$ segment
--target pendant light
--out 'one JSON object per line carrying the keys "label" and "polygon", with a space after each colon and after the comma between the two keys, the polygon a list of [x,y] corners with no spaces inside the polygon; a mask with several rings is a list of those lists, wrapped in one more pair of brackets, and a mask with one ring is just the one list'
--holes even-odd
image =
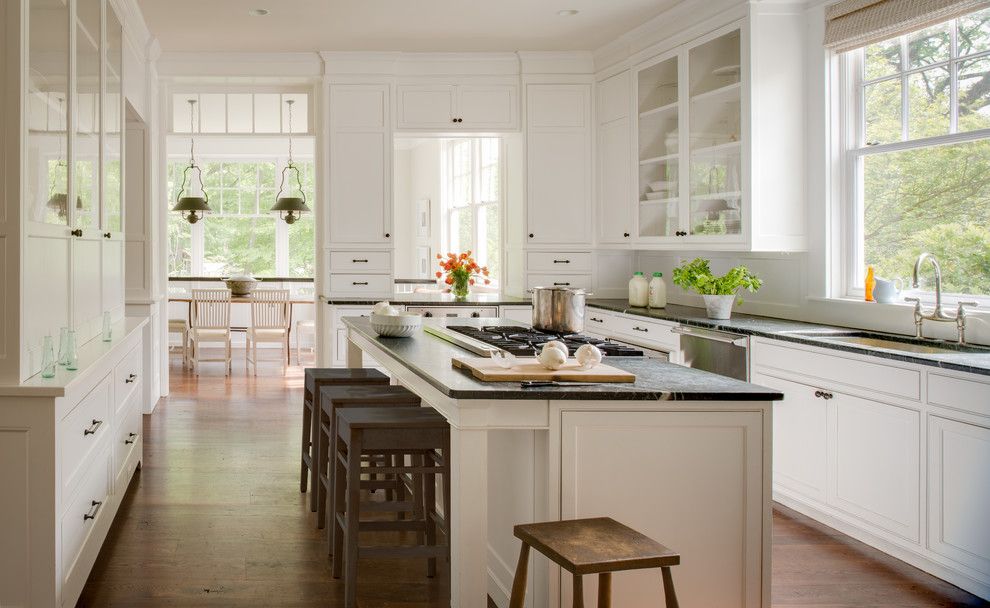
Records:
{"label": "pendant light", "polygon": [[[55,211],[60,220],[66,220],[68,213],[68,202],[67,191],[56,191],[56,180],[64,174],[67,182],[68,177],[67,170],[67,163],[63,153],[63,135],[66,129],[60,129],[58,137],[58,148],[55,175],[50,178],[51,182],[50,187],[50,197],[45,206]],[[64,98],[58,97],[60,118],[64,116]],[[77,195],[76,200],[76,209],[83,209],[81,197]],[[67,183],[65,185],[67,190]]]}
{"label": "pendant light", "polygon": [[[202,171],[195,161],[194,148],[194,107],[196,103],[196,99],[188,99],[190,116],[190,164],[184,169],[182,184],[178,193],[176,203],[172,210],[182,213],[185,220],[192,224],[197,223],[210,209],[208,205],[208,197],[202,179]],[[189,170],[195,170],[196,179],[199,183],[199,191],[200,195],[192,191],[191,182],[189,191],[186,188]]]}
{"label": "pendant light", "polygon": [[[311,211],[306,202],[305,192],[303,191],[299,169],[295,166],[292,155],[292,107],[294,100],[285,100],[288,107],[288,148],[289,152],[287,165],[282,172],[280,187],[276,198],[276,202],[270,211],[278,212],[280,217],[289,225],[295,223],[302,213]],[[287,190],[286,175],[288,171],[293,171],[295,175],[296,187],[298,191],[298,196],[289,196],[292,192],[290,183]]]}

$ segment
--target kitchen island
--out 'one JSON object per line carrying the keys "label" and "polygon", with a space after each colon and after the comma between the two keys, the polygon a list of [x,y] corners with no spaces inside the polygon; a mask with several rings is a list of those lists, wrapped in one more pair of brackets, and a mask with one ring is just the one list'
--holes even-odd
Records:
{"label": "kitchen island", "polygon": [[[683,606],[762,607],[770,606],[770,489],[771,405],[783,396],[777,391],[656,360],[631,357],[608,359],[609,364],[637,375],[635,384],[523,389],[516,383],[484,383],[451,366],[451,358],[473,356],[470,352],[423,331],[408,339],[376,337],[367,318],[345,318],[348,366],[360,366],[364,353],[373,358],[394,378],[443,414],[451,424],[452,606],[483,607],[489,594],[499,606],[506,606],[518,549],[511,530],[515,523],[609,515],[682,553],[682,564],[674,570],[674,581]],[[527,594],[532,606],[571,606],[569,575],[536,556]],[[617,575],[613,590],[616,606],[656,606],[661,593],[657,573],[645,571]],[[585,581],[587,601],[595,596],[594,580]],[[501,321],[457,319],[458,323],[496,324]],[[425,323],[445,324],[442,318]]]}

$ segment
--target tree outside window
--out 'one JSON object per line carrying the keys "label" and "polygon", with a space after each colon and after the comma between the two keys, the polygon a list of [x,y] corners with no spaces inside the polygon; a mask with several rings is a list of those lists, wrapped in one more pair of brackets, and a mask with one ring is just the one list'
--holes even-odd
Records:
{"label": "tree outside window", "polygon": [[444,156],[444,237],[443,250],[454,252],[472,251],[478,263],[489,268],[493,287],[498,287],[501,265],[501,190],[502,168],[501,143],[498,138],[459,138],[445,141],[443,146]]}
{"label": "tree outside window", "polygon": [[865,265],[875,265],[879,277],[909,277],[916,257],[925,250],[936,254],[942,266],[945,292],[990,296],[990,10],[985,10],[847,53],[846,65],[854,76],[856,105],[846,114],[855,118],[856,139],[847,152],[854,220],[849,293],[861,293]]}
{"label": "tree outside window", "polygon": [[[269,211],[275,200],[284,159],[255,160],[251,161],[209,159],[201,163],[204,186],[210,197],[211,212],[200,222],[191,225],[176,214],[169,214],[168,229],[168,267],[170,276],[199,276],[220,277],[243,273],[259,277],[277,276],[311,278],[315,275],[315,232],[312,214],[306,215],[290,227]],[[173,203],[187,162],[176,160],[169,164],[169,205]],[[309,161],[298,163],[307,199],[312,209],[315,202],[313,173],[314,165]]]}

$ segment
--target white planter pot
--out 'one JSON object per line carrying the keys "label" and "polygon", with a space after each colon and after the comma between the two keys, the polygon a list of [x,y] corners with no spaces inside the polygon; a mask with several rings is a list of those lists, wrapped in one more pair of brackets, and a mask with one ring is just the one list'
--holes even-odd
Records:
{"label": "white planter pot", "polygon": [[730,319],[732,308],[735,302],[737,295],[732,295],[703,295],[703,299],[705,304],[708,318],[715,319]]}

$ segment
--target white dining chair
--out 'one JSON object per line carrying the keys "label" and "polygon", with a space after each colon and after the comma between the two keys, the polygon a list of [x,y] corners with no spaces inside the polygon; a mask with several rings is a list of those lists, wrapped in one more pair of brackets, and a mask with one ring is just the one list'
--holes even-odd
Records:
{"label": "white dining chair", "polygon": [[257,375],[257,366],[258,356],[257,347],[258,343],[279,343],[281,360],[284,375],[287,368],[287,359],[289,355],[289,330],[290,326],[289,309],[289,290],[255,290],[251,296],[251,327],[247,328],[246,341],[246,370],[253,366],[254,375]]}
{"label": "white dining chair", "polygon": [[[225,374],[231,374],[231,341],[230,318],[231,292],[227,289],[192,289],[191,322],[189,331],[190,357],[194,372],[199,375],[199,362],[225,362]],[[224,358],[203,358],[201,350],[202,343],[224,343]]]}
{"label": "white dining chair", "polygon": [[180,346],[182,358],[183,368],[185,369],[189,363],[189,347],[188,349],[189,324],[188,320],[184,318],[168,319],[168,332],[169,336],[174,333],[179,335],[181,342]]}
{"label": "white dining chair", "polygon": [[315,320],[300,320],[296,322],[296,345],[297,365],[302,366],[301,357],[302,346],[301,345],[303,335],[311,335],[313,340],[313,347],[310,349],[315,357],[315,347],[316,339]]}

